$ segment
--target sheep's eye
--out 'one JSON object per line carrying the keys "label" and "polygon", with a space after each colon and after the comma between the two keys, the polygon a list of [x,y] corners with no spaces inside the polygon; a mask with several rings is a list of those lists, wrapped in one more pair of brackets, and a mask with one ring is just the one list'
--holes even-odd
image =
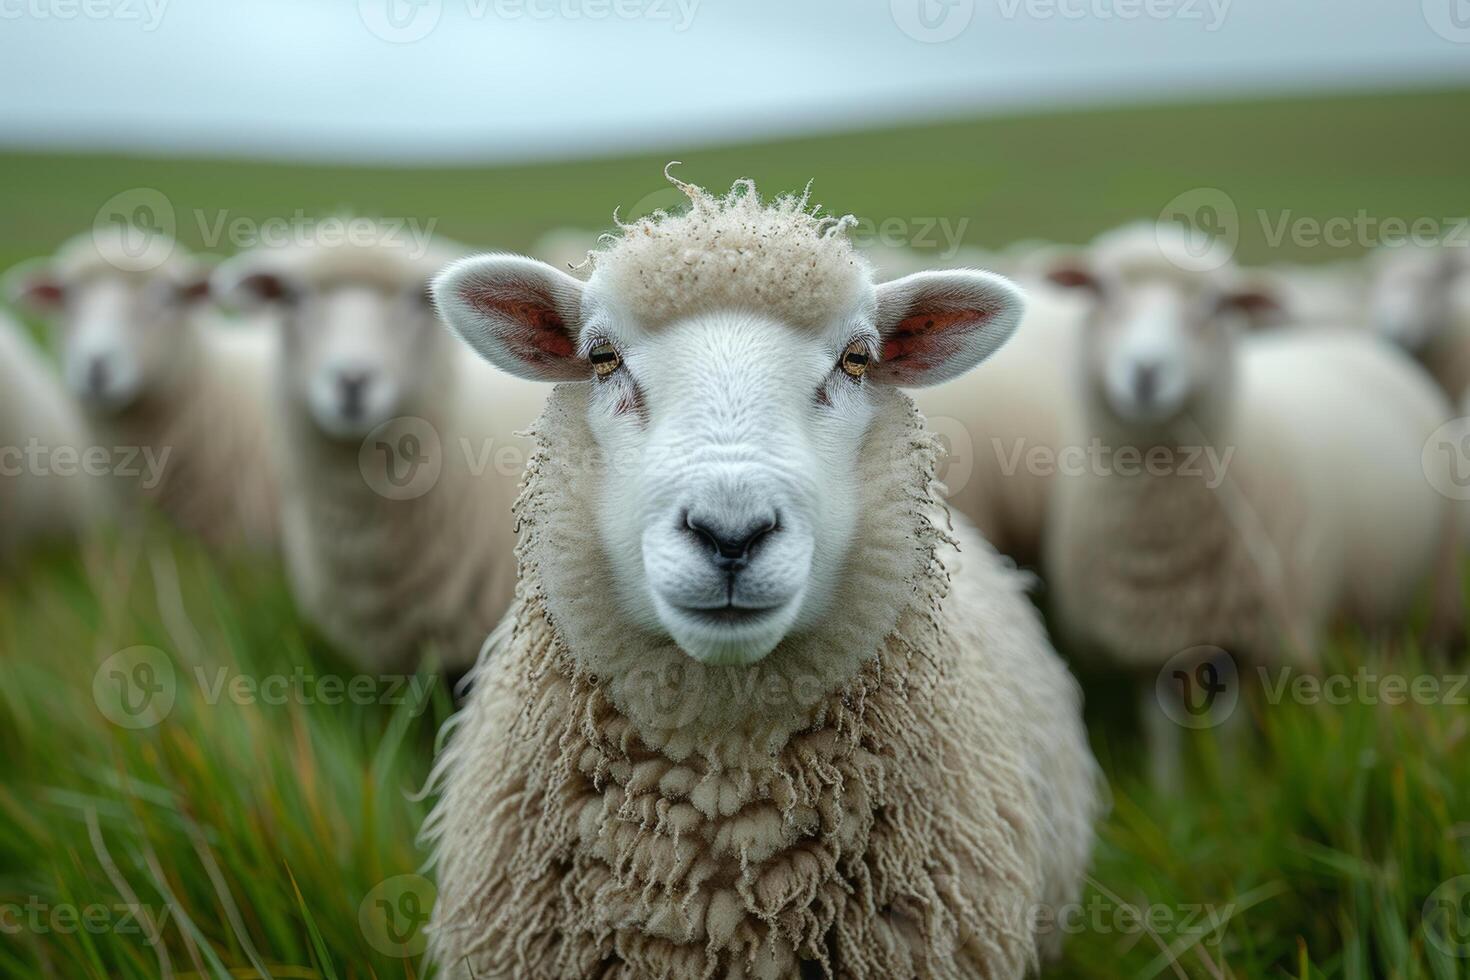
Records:
{"label": "sheep's eye", "polygon": [[847,375],[855,379],[862,379],[868,367],[870,358],[865,345],[859,341],[854,341],[846,348],[839,362],[842,369]]}
{"label": "sheep's eye", "polygon": [[621,357],[611,344],[604,342],[593,347],[588,355],[597,377],[604,378],[610,375],[620,367]]}

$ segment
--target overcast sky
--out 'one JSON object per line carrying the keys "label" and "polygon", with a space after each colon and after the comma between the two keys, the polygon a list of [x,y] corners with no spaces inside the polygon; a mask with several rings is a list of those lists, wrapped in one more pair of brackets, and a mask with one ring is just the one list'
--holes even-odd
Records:
{"label": "overcast sky", "polygon": [[596,153],[671,141],[691,143],[1043,105],[1150,100],[1243,92],[1470,82],[1470,0],[240,0],[0,0],[0,144],[176,151],[353,160],[498,160]]}

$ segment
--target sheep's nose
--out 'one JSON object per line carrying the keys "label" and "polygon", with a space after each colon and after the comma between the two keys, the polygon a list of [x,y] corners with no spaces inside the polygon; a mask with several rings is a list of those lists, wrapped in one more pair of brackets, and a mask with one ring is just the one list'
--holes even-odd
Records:
{"label": "sheep's nose", "polygon": [[361,411],[363,391],[372,377],[372,372],[367,370],[339,372],[338,381],[345,412],[350,415],[354,415]]}
{"label": "sheep's nose", "polygon": [[757,542],[777,530],[779,524],[775,514],[759,518],[736,528],[711,515],[701,515],[690,512],[685,515],[685,526],[697,540],[712,550],[714,563],[723,570],[737,571],[747,565],[752,550]]}
{"label": "sheep's nose", "polygon": [[1152,363],[1144,363],[1136,366],[1134,384],[1139,401],[1145,403],[1151,402],[1157,392],[1159,375],[1159,365]]}
{"label": "sheep's nose", "polygon": [[107,358],[102,356],[95,356],[88,362],[86,378],[88,390],[95,394],[100,394],[107,389],[111,374],[110,364]]}

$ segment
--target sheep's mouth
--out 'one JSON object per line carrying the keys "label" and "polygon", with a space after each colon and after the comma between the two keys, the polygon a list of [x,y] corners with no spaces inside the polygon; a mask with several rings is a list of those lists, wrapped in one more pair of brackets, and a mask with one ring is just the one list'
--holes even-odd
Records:
{"label": "sheep's mouth", "polygon": [[691,619],[708,625],[722,627],[742,627],[761,623],[780,610],[783,606],[753,607],[743,607],[732,604],[716,607],[678,607],[681,613]]}

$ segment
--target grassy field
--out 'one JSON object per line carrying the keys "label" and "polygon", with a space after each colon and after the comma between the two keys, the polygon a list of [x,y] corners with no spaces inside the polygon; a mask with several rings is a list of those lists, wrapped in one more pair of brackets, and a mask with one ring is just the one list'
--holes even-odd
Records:
{"label": "grassy field", "polygon": [[0,155],[1,265],[45,252],[87,226],[111,197],[133,188],[154,188],[170,201],[181,241],[230,252],[228,240],[213,240],[221,219],[254,221],[343,211],[433,222],[442,234],[485,247],[526,248],[540,231],[559,225],[607,227],[615,204],[627,209],[666,186],[660,172],[671,158],[686,162],[680,177],[720,190],[741,176],[755,177],[764,190],[796,190],[815,177],[814,199],[877,222],[889,219],[912,223],[917,237],[924,219],[947,219],[971,243],[994,247],[1029,237],[1078,242],[1127,219],[1156,216],[1175,196],[1203,186],[1228,193],[1241,215],[1241,256],[1248,260],[1343,258],[1361,249],[1272,248],[1259,216],[1263,211],[1273,225],[1282,215],[1321,220],[1366,212],[1377,219],[1461,216],[1470,208],[1464,161],[1470,158],[1470,90],[1065,113],[972,121],[693,151],[677,146],[632,157],[507,167],[397,170],[116,157]]}
{"label": "grassy field", "polygon": [[[413,836],[429,803],[417,800],[450,699],[441,685],[414,686],[373,678],[358,690],[339,688],[351,671],[298,620],[271,561],[222,562],[153,527],[71,554],[47,555],[0,587],[0,977],[419,977],[416,928],[434,896]],[[0,156],[1,264],[42,252],[89,224],[105,200],[128,188],[155,187],[173,204],[181,238],[197,247],[220,214],[251,219],[341,211],[438,221],[438,231],[480,244],[521,248],[552,224],[606,225],[611,207],[660,190],[662,162],[681,157],[685,176],[718,187],[743,174],[782,190],[816,177],[816,199],[878,219],[967,218],[966,240],[992,246],[1028,236],[1077,241],[1126,218],[1153,216],[1177,193],[1204,186],[1225,189],[1243,213],[1449,217],[1469,211],[1470,91],[1034,116],[612,160],[508,168],[404,171],[88,157]],[[1165,793],[1143,779],[1127,689],[1106,677],[1087,678],[1093,736],[1114,792],[1084,902],[1062,916],[1069,941],[1054,978],[1453,978],[1470,976],[1470,848],[1470,690],[1459,683],[1470,663],[1427,660],[1406,640],[1383,647],[1340,635],[1322,653],[1326,673],[1347,679],[1348,698],[1313,697],[1273,676],[1242,675],[1236,725],[1188,734],[1181,786]],[[1243,222],[1242,254],[1249,259],[1334,257],[1269,248],[1253,217]],[[1396,697],[1387,675],[1438,685],[1434,696]]]}

